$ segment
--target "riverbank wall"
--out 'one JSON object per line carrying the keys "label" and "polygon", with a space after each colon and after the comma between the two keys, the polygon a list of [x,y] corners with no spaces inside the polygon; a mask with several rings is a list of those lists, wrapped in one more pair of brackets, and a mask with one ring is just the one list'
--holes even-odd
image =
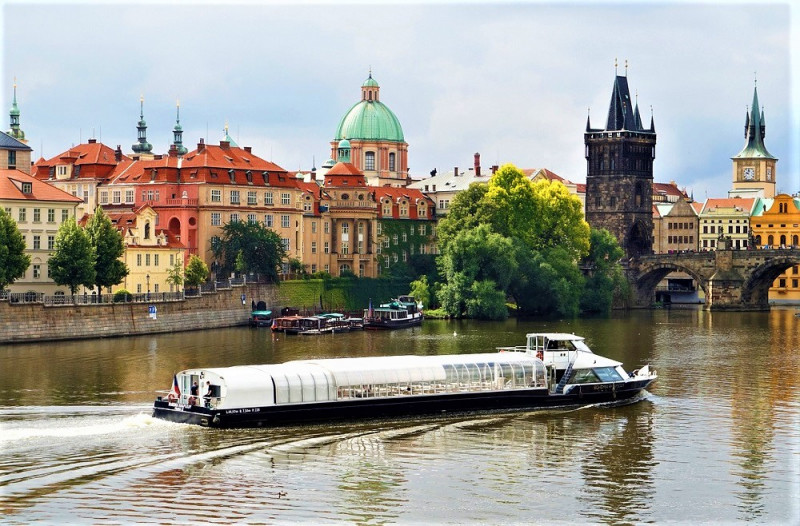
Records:
{"label": "riverbank wall", "polygon": [[263,301],[270,306],[283,304],[278,285],[245,284],[175,301],[144,303],[120,303],[85,305],[66,305],[16,304],[0,300],[0,343],[68,340],[94,338],[166,333],[246,325],[249,319],[252,301]]}

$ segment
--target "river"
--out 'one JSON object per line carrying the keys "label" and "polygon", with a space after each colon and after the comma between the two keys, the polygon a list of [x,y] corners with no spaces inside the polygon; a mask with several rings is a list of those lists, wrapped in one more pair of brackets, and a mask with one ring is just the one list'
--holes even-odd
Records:
{"label": "river", "polygon": [[[315,523],[337,524],[678,523],[800,524],[800,320],[790,308],[764,313],[711,313],[691,308],[616,314],[612,318],[558,321],[454,322],[427,320],[422,327],[389,332],[361,332],[314,337],[287,337],[262,329],[240,328],[154,336],[0,346],[0,509],[5,523]],[[150,408],[156,390],[168,390],[174,372],[192,366],[223,366],[317,357],[474,352],[523,343],[526,332],[569,331],[584,336],[595,352],[622,361],[629,371],[648,362],[659,372],[659,380],[638,403],[544,410],[246,430],[212,430],[151,419]]]}

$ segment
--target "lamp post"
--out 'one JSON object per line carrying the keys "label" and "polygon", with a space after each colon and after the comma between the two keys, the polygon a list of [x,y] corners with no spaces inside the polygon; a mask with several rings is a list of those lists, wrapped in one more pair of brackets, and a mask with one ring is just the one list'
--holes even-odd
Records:
{"label": "lamp post", "polygon": [[147,297],[148,302],[150,298],[150,276],[148,272],[146,275],[146,281]]}

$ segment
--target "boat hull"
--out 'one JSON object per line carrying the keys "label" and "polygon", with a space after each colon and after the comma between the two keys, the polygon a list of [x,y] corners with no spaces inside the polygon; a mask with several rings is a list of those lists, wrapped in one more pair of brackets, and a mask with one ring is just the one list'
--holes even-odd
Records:
{"label": "boat hull", "polygon": [[422,325],[422,317],[415,317],[413,318],[409,318],[397,320],[383,320],[365,319],[363,325],[363,329],[368,330],[385,330],[400,329]]}
{"label": "boat hull", "polygon": [[633,381],[579,385],[572,387],[567,394],[552,394],[545,388],[537,388],[490,391],[469,391],[457,393],[400,396],[381,398],[350,399],[338,401],[286,404],[263,407],[253,407],[215,410],[198,406],[176,407],[161,399],[155,401],[153,416],[168,421],[220,428],[261,427],[313,423],[337,420],[354,420],[495,410],[533,409],[557,406],[584,405],[624,400],[635,397],[651,383],[651,378]]}

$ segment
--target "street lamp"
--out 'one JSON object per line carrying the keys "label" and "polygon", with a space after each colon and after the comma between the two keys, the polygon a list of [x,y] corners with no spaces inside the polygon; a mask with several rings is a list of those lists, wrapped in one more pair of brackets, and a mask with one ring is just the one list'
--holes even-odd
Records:
{"label": "street lamp", "polygon": [[146,275],[146,282],[147,296],[148,301],[150,297],[150,276],[148,272]]}

